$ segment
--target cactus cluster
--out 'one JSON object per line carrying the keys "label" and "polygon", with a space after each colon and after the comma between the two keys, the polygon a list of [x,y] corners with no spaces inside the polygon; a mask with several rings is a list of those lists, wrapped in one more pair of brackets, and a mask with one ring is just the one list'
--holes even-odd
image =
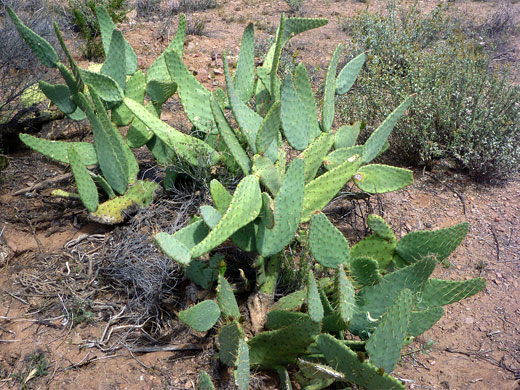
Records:
{"label": "cactus cluster", "polygon": [[[240,390],[249,388],[251,367],[278,371],[283,388],[292,388],[286,365],[298,366],[296,380],[306,389],[324,389],[337,381],[341,386],[352,384],[370,389],[405,389],[401,382],[389,375],[399,361],[402,347],[435,324],[444,313],[443,306],[476,294],[486,286],[481,278],[455,282],[430,278],[436,264],[455,250],[469,230],[466,223],[440,230],[412,232],[398,240],[390,227],[381,217],[370,215],[367,223],[374,233],[352,246],[321,211],[349,180],[366,193],[381,193],[398,190],[412,183],[412,171],[371,162],[388,148],[388,136],[414,99],[409,97],[387,117],[362,146],[356,144],[361,124],[334,126],[334,95],[348,93],[366,59],[364,53],[353,59],[337,74],[342,45],[335,49],[327,71],[320,114],[304,64],[281,76],[278,70],[282,49],[294,35],[327,24],[325,19],[281,18],[276,38],[261,65],[255,68],[253,24],[248,25],[244,31],[236,72],[232,77],[224,52],[225,90],[207,91],[182,63],[186,19],[181,16],[174,40],[145,73],[138,71],[136,54],[103,8],[96,8],[106,59],[98,71],[79,69],[64,44],[57,26],[56,31],[70,66],[62,65],[53,47],[26,27],[9,8],[10,18],[43,65],[60,70],[66,84],[54,85],[39,83],[43,93],[73,120],[89,119],[95,143],[46,141],[25,134],[20,137],[28,146],[60,162],[70,164],[81,199],[95,220],[113,223],[121,222],[122,210],[148,204],[159,185],[137,180],[138,166],[131,149],[147,145],[160,163],[168,163],[174,156],[201,167],[222,163],[230,170],[244,175],[232,193],[215,178],[209,183],[213,205],[200,206],[200,214],[175,233],[161,232],[154,236],[155,242],[166,254],[185,268],[187,277],[204,289],[216,287],[216,296],[179,312],[179,320],[200,333],[218,326],[219,360],[234,371],[235,382]],[[226,263],[223,253],[211,253],[227,240],[255,257],[256,284],[248,302],[254,336],[247,339],[242,325],[244,321],[231,284],[225,279]],[[304,288],[273,302],[282,255],[297,235],[317,263],[317,278],[312,270],[307,273]],[[161,106],[176,92],[198,136],[184,134],[160,120]],[[214,389],[208,374],[201,371],[199,389]],[[104,190],[109,200],[99,205],[98,187]],[[117,127],[130,125],[126,139],[122,137]],[[254,307],[263,313],[253,322]],[[300,234],[304,223],[309,234]],[[91,167],[98,166],[101,174],[94,173]],[[229,110],[235,121],[229,121]],[[297,153],[286,153],[290,147]]]}
{"label": "cactus cluster", "polygon": [[[316,260],[334,255],[340,262],[321,263],[336,276],[332,279],[326,277],[316,280],[311,270],[304,288],[286,296],[273,305],[267,316],[264,330],[246,342],[250,366],[262,369],[278,370],[282,384],[287,378],[286,365],[297,365],[299,369],[296,379],[304,389],[323,389],[334,383],[353,383],[366,389],[405,389],[404,384],[389,375],[401,358],[401,350],[416,337],[432,327],[444,314],[443,306],[470,297],[485,288],[485,282],[480,277],[459,282],[430,278],[437,263],[446,253],[446,246],[452,244],[451,252],[467,233],[467,224],[461,224],[447,229],[413,232],[402,238],[411,252],[421,254],[404,266],[399,262],[379,267],[377,261],[370,257],[346,256],[342,246],[327,246],[334,234],[324,234],[313,239],[312,253]],[[229,285],[220,273],[218,277],[217,299],[224,324],[219,329],[220,361],[237,370],[240,363],[241,347],[245,351],[243,331],[239,322],[240,313]],[[392,230],[379,216],[370,216],[371,225],[376,233],[395,240]],[[433,237],[438,241],[425,250],[424,242]],[[324,214],[315,214],[323,216],[312,222],[311,230],[320,224]],[[359,263],[367,262],[375,266],[360,267]],[[315,242],[323,239],[322,246]],[[185,311],[194,310],[200,304]],[[414,240],[420,236],[425,240]]]}

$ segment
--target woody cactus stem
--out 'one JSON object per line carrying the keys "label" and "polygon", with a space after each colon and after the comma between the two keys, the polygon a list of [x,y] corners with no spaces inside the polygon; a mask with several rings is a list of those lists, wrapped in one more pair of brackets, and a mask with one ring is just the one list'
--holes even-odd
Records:
{"label": "woody cactus stem", "polygon": [[257,279],[256,284],[256,292],[250,296],[247,303],[250,315],[253,330],[255,334],[260,332],[264,327],[267,317],[267,313],[270,309],[273,303],[276,286],[281,264],[281,254],[277,254],[268,258],[263,258],[262,256],[258,256],[254,264]]}

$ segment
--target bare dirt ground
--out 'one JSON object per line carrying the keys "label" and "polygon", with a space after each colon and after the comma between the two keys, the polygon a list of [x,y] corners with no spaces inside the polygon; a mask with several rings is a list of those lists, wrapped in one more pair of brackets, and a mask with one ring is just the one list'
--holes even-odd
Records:
{"label": "bare dirt ground", "polygon": [[[229,372],[219,366],[212,356],[216,351],[213,334],[195,334],[176,320],[175,313],[186,286],[177,273],[167,274],[165,284],[171,288],[166,296],[157,297],[161,306],[150,314],[153,321],[142,322],[130,313],[133,309],[127,287],[120,289],[103,274],[120,252],[116,252],[135,238],[132,234],[138,229],[149,256],[160,256],[146,239],[160,224],[133,224],[131,229],[123,227],[111,228],[88,222],[83,208],[78,203],[48,197],[51,188],[73,186],[67,178],[46,188],[17,192],[44,180],[66,174],[68,169],[29,151],[10,156],[10,167],[2,173],[0,200],[0,387],[38,389],[196,389],[198,371],[203,368],[210,372],[221,389],[234,389]],[[520,389],[520,367],[520,176],[501,186],[479,186],[441,164],[431,172],[415,172],[415,185],[371,201],[369,207],[387,217],[399,236],[416,229],[442,228],[465,220],[472,224],[466,239],[444,267],[438,266],[435,276],[458,280],[479,276],[487,279],[487,288],[475,297],[450,306],[440,322],[410,345],[394,374],[411,389]],[[224,2],[216,9],[190,13],[188,19],[205,21],[206,36],[187,36],[184,59],[188,66],[207,87],[212,89],[223,84],[221,53],[224,48],[232,55],[237,54],[243,29],[250,20],[256,24],[256,40],[267,43],[274,33],[281,13],[291,10],[284,1],[237,0]],[[349,41],[340,28],[341,21],[367,7],[361,3],[306,0],[299,14],[308,17],[328,17],[328,26],[298,36],[292,43],[294,58],[316,66],[318,84],[336,43]],[[157,17],[145,20],[131,17],[121,28],[136,49],[141,67],[146,68],[165,47],[176,28],[176,18]],[[353,244],[357,238],[354,232],[351,205],[337,201],[326,210],[346,231]],[[453,6],[469,15],[482,17],[497,4],[492,2],[457,2]],[[253,387],[259,389],[279,389],[279,384],[268,373],[254,373]],[[171,217],[170,228],[183,220],[174,221],[180,214],[189,214],[190,208],[180,198],[168,204]],[[186,126],[175,111],[180,108],[173,103],[172,111],[163,117],[178,129]],[[419,2],[419,8],[427,10],[436,6],[437,2]],[[152,164],[144,153],[139,163],[145,168]],[[154,344],[171,349],[152,352]],[[359,205],[358,214],[367,211],[367,205]],[[166,211],[163,204],[156,208],[162,214]],[[512,5],[520,16],[520,4]],[[383,9],[383,3],[370,6]]]}

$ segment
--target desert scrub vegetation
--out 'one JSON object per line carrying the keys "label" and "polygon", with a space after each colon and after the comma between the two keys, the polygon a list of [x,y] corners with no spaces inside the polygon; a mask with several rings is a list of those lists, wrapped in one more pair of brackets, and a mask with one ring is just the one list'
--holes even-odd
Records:
{"label": "desert scrub vegetation", "polygon": [[466,26],[449,17],[445,8],[441,7],[426,15],[414,8],[398,9],[395,3],[390,3],[388,15],[384,16],[364,11],[344,25],[345,31],[352,35],[354,51],[368,50],[368,61],[359,78],[356,93],[342,98],[342,114],[351,121],[369,118],[375,122],[368,124],[367,129],[381,120],[389,111],[393,104],[411,93],[417,94],[415,104],[409,109],[409,114],[396,128],[392,136],[391,156],[398,162],[419,166],[430,166],[440,159],[447,158],[452,159],[477,180],[503,180],[518,172],[520,164],[520,88],[512,85],[508,67],[493,66],[492,60],[494,51],[483,46],[482,38],[468,32]]}
{"label": "desert scrub vegetation", "polygon": [[168,0],[166,3],[166,9],[171,15],[175,15],[181,13],[187,13],[197,11],[201,11],[215,8],[219,5],[216,0]]}

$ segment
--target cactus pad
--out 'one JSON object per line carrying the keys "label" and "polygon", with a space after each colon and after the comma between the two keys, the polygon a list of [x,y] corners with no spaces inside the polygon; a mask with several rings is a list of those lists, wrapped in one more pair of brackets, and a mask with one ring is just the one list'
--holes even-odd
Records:
{"label": "cactus pad", "polygon": [[207,300],[180,312],[179,313],[179,319],[187,325],[199,332],[204,332],[212,328],[215,324],[220,316],[220,310],[216,302],[211,300]]}
{"label": "cactus pad", "polygon": [[[286,327],[292,324],[296,321],[302,320],[308,318],[307,314],[299,312],[295,312],[283,310],[271,310],[267,315],[267,319],[265,327],[270,330],[275,330]],[[303,298],[302,301],[303,304]]]}
{"label": "cactus pad", "polygon": [[93,212],[98,208],[99,200],[96,186],[87,168],[83,163],[80,155],[73,145],[68,145],[68,157],[74,177],[80,198],[88,211]]}
{"label": "cactus pad", "polygon": [[296,150],[303,150],[309,145],[309,120],[302,102],[301,101],[294,84],[291,73],[288,73],[283,81],[281,89],[281,117],[283,130],[288,143]]}
{"label": "cactus pad", "polygon": [[330,170],[335,168],[352,157],[356,155],[361,155],[363,151],[363,145],[357,145],[350,147],[337,149],[332,152],[328,155],[326,157],[323,162],[324,165],[327,170]]}
{"label": "cactus pad", "polygon": [[219,359],[225,364],[230,367],[236,367],[238,359],[238,353],[240,342],[243,338],[243,333],[242,329],[237,321],[234,321],[229,324],[222,326],[219,332],[218,339],[220,348],[219,353]]}
{"label": "cactus pad", "polygon": [[324,94],[323,100],[322,115],[322,127],[323,131],[328,132],[330,131],[334,118],[334,109],[336,85],[336,73],[339,60],[342,50],[342,46],[340,43],[335,50],[332,57],[327,70]]}
{"label": "cactus pad", "polygon": [[239,343],[237,364],[237,368],[234,372],[235,380],[238,390],[248,390],[250,381],[250,370],[249,349],[247,344],[243,338],[241,338]]}
{"label": "cactus pad", "polygon": [[347,264],[350,260],[350,248],[348,243],[344,236],[327,218],[323,213],[319,212],[312,214],[309,231],[309,244],[311,252],[315,259],[323,266],[331,268],[336,268],[341,264]]}
{"label": "cactus pad", "polygon": [[177,92],[188,118],[193,125],[200,130],[208,134],[216,132],[216,127],[210,105],[210,99],[211,93],[203,86],[199,82],[188,70],[184,64],[179,54],[171,49],[168,49],[164,52],[166,64],[172,80],[177,84]]}
{"label": "cactus pad", "polygon": [[353,287],[351,283],[346,276],[345,272],[342,265],[338,267],[337,275],[335,283],[335,291],[336,309],[340,317],[343,322],[348,323],[351,319],[354,312],[355,300],[355,292]]}
{"label": "cactus pad", "polygon": [[386,240],[391,241],[395,241],[396,239],[394,234],[390,226],[385,222],[383,218],[377,215],[372,214],[368,216],[367,221],[368,226],[372,229],[377,236]]}
{"label": "cactus pad", "polygon": [[232,199],[232,196],[222,184],[218,180],[214,179],[210,181],[210,190],[212,198],[216,208],[220,214],[225,213]]}
{"label": "cactus pad", "polygon": [[136,102],[131,99],[125,98],[124,102],[132,112],[156,134],[158,138],[181,157],[196,166],[206,166],[215,164],[220,158],[217,152],[206,143],[200,139],[184,134],[168,125],[152,114],[142,105]]}
{"label": "cactus pad", "polygon": [[400,353],[404,343],[408,328],[410,315],[410,310],[412,303],[412,294],[410,290],[404,288],[400,293],[395,301],[388,309],[372,335],[366,343],[366,350],[369,354],[371,363],[376,366],[382,368],[388,373],[392,372],[400,357]]}
{"label": "cactus pad", "polygon": [[396,250],[400,257],[408,263],[412,263],[426,256],[434,256],[439,262],[447,258],[459,245],[466,235],[469,229],[469,223],[465,222],[448,228],[429,231],[417,231],[409,233],[400,240],[397,245]]}
{"label": "cactus pad", "polygon": [[276,141],[278,137],[281,121],[281,107],[279,102],[275,102],[271,107],[269,111],[263,121],[258,131],[256,139],[256,149],[257,153],[264,153],[272,143]]}
{"label": "cactus pad", "polygon": [[320,333],[321,326],[307,317],[298,320],[294,322],[289,326],[272,331],[263,332],[254,337],[248,342],[249,346],[250,360],[251,365],[261,368],[274,368],[296,362],[297,357],[303,354],[308,346],[314,341],[315,337]]}
{"label": "cactus pad", "polygon": [[193,258],[198,257],[216,247],[227,239],[238,230],[252,221],[259,215],[262,203],[258,177],[250,175],[241,180],[237,188],[226,212],[222,217],[215,228],[211,230],[204,240],[191,249],[191,254]]}
{"label": "cactus pad", "polygon": [[415,293],[421,290],[425,285],[429,277],[435,268],[436,262],[431,259],[426,259],[386,275],[378,284],[361,289],[357,295],[357,301],[361,310],[370,313],[371,318],[377,319],[383,315],[388,307],[392,305],[394,301],[402,290],[406,288]]}
{"label": "cactus pad", "polygon": [[120,30],[114,29],[112,35],[110,46],[104,63],[101,68],[100,73],[110,77],[119,85],[122,90],[125,90],[126,86],[126,71],[125,40]]}
{"label": "cactus pad", "polygon": [[295,86],[300,100],[303,106],[304,111],[306,114],[306,119],[308,128],[309,142],[312,142],[315,138],[319,136],[321,132],[317,116],[317,107],[312,88],[306,68],[302,63],[299,63],[294,70],[294,86]]}
{"label": "cactus pad", "polygon": [[475,278],[463,281],[456,281],[433,279],[428,280],[421,292],[418,298],[417,307],[426,309],[431,307],[448,305],[470,297],[483,290],[486,285],[485,280],[481,278]]}
{"label": "cactus pad", "polygon": [[222,274],[219,274],[218,279],[217,296],[217,300],[222,313],[224,317],[228,318],[230,317],[238,320],[240,317],[240,312],[236,301],[235,296],[229,283]]}
{"label": "cactus pad", "polygon": [[336,80],[336,93],[341,95],[347,93],[350,89],[354,83],[357,78],[366,59],[366,54],[362,53],[356,57],[346,64],[339,74]]}
{"label": "cactus pad", "polygon": [[352,259],[349,265],[350,269],[350,275],[354,281],[356,287],[361,287],[368,286],[376,284],[381,280],[381,276],[379,272],[379,267],[378,263],[375,259],[368,257],[357,257]]}
{"label": "cactus pad", "polygon": [[223,139],[229,151],[245,175],[248,175],[251,171],[251,162],[247,154],[242,147],[233,130],[230,126],[220,106],[217,101],[215,96],[211,96],[211,107],[219,132]]}
{"label": "cactus pad", "polygon": [[72,114],[77,108],[76,104],[72,100],[69,88],[63,84],[52,85],[42,80],[39,83],[39,88],[49,100],[51,100],[63,113],[68,114]]}
{"label": "cactus pad", "polygon": [[321,300],[320,296],[314,276],[312,270],[309,270],[308,274],[307,283],[307,303],[308,313],[310,317],[314,322],[321,323],[324,316],[324,309]]}
{"label": "cactus pad", "polygon": [[239,55],[236,72],[234,78],[234,82],[236,91],[241,100],[245,102],[250,99],[254,91],[255,73],[255,68],[254,63],[255,59],[254,48],[254,25],[250,22],[244,30]]}
{"label": "cactus pad", "polygon": [[333,138],[332,134],[326,133],[322,133],[309,145],[305,151],[300,154],[300,157],[305,160],[305,174],[304,172],[305,183],[308,183],[315,178],[316,174],[324,159],[328,152],[332,146],[334,138]]}
{"label": "cactus pad", "polygon": [[316,211],[323,209],[341,189],[354,174],[359,167],[361,163],[360,159],[351,158],[332,170],[322,175],[308,183],[305,187],[302,217],[301,222],[305,222],[309,220],[312,214]]}
{"label": "cactus pad", "polygon": [[376,235],[373,235],[366,237],[352,247],[351,254],[352,258],[366,257],[375,259],[377,261],[379,268],[384,269],[392,260],[392,258],[396,245],[395,241],[388,241]]}
{"label": "cactus pad", "polygon": [[304,163],[303,159],[295,158],[289,167],[282,184],[274,200],[274,227],[270,230],[265,224],[261,224],[257,236],[256,245],[260,254],[265,257],[270,256],[281,251],[293,239],[299,225],[300,218],[304,194],[303,190],[304,186]]}
{"label": "cactus pad", "polygon": [[351,147],[356,145],[356,142],[362,127],[362,123],[363,122],[359,121],[351,125],[346,125],[341,127],[336,131],[334,141],[334,146],[336,149],[345,148]]}
{"label": "cactus pad", "polygon": [[433,307],[425,310],[411,311],[409,323],[407,332],[409,336],[416,337],[423,333],[432,327],[444,314],[444,309],[441,307]]}
{"label": "cactus pad", "polygon": [[317,345],[324,356],[327,364],[344,375],[346,380],[370,389],[403,390],[406,388],[397,380],[384,373],[380,374],[375,366],[367,362],[362,362],[358,359],[357,354],[340,341],[327,334],[321,334],[317,340]]}
{"label": "cactus pad", "polygon": [[199,374],[199,381],[198,390],[215,390],[214,386],[209,375],[206,371],[202,370],[201,370]]}
{"label": "cactus pad", "polygon": [[119,196],[100,204],[96,211],[89,214],[89,219],[105,224],[115,224],[122,223],[141,208],[148,206],[162,191],[161,186],[157,183],[150,181],[138,181],[123,195]]}
{"label": "cactus pad", "polygon": [[43,65],[54,69],[59,61],[58,55],[50,43],[26,26],[19,18],[9,6],[6,6],[7,13],[18,31],[24,40],[29,46],[34,54]]}
{"label": "cactus pad", "polygon": [[410,95],[406,100],[387,117],[371,135],[365,143],[365,146],[362,158],[365,163],[368,163],[374,159],[382,150],[391,132],[398,121],[404,114],[412,102],[414,97]]}
{"label": "cactus pad", "polygon": [[83,80],[90,88],[94,88],[99,95],[104,101],[109,102],[121,102],[124,96],[124,92],[114,79],[108,76],[98,73],[80,69],[80,73]]}
{"label": "cactus pad", "polygon": [[412,184],[413,182],[413,174],[411,170],[386,165],[376,164],[362,166],[354,176],[354,183],[363,191],[370,193],[384,193],[398,190]]}
{"label": "cactus pad", "polygon": [[20,133],[19,137],[21,141],[32,149],[54,160],[65,163],[69,163],[68,153],[67,149],[69,145],[73,145],[80,157],[83,164],[87,166],[90,165],[96,165],[98,162],[96,152],[94,147],[92,144],[84,142],[74,142],[52,141],[35,137],[28,134]]}

